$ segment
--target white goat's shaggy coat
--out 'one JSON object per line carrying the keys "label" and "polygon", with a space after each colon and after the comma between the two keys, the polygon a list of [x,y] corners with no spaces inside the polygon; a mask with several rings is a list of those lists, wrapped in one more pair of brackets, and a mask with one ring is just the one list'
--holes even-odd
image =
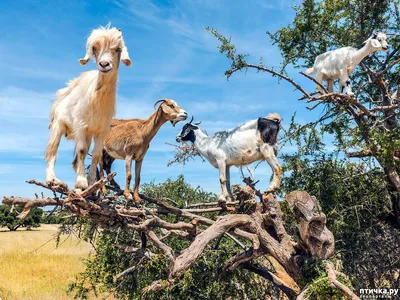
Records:
{"label": "white goat's shaggy coat", "polygon": [[[129,67],[131,62],[120,30],[106,26],[93,30],[87,41],[85,58],[79,60],[80,64],[84,65],[95,55],[98,70],[84,72],[77,78],[70,81],[66,87],[58,91],[50,115],[51,122],[49,126],[50,132],[50,140],[46,152],[46,160],[48,164],[46,171],[46,182],[51,183],[58,183],[54,170],[58,147],[62,136],[75,140],[77,156],[73,164],[76,174],[76,189],[86,189],[89,183],[94,183],[96,176],[96,167],[101,157],[105,136],[109,130],[112,118],[115,114],[116,93],[119,63],[120,59]],[[94,147],[92,153],[92,162],[87,181],[85,174],[84,160],[91,144],[92,138],[94,139]]]}
{"label": "white goat's shaggy coat", "polygon": [[[232,198],[230,187],[230,166],[244,166],[260,160],[266,160],[270,166],[274,174],[272,184],[268,187],[267,192],[271,192],[277,189],[280,185],[281,168],[276,156],[278,148],[277,135],[281,120],[280,116],[274,113],[267,116],[266,119],[275,122],[276,131],[272,143],[265,143],[258,129],[258,119],[250,121],[236,128],[224,131],[217,132],[213,136],[209,136],[196,126],[195,124],[187,123],[177,137],[177,142],[191,140],[194,144],[196,148],[215,168],[219,169],[221,187],[222,192],[219,198],[220,201],[225,201],[229,198]],[[194,137],[190,138],[190,134],[187,126],[191,127]]]}
{"label": "white goat's shaggy coat", "polygon": [[[368,55],[380,50],[387,51],[388,47],[386,40],[386,35],[383,33],[377,33],[364,42],[365,44],[360,50],[352,47],[345,47],[327,52],[317,56],[313,67],[306,70],[307,74],[315,73],[317,81],[322,84],[323,80],[327,80],[327,88],[329,92],[333,92],[333,81],[339,78],[340,90],[342,90],[345,86],[347,95],[354,95],[351,90],[349,76],[360,62]],[[317,86],[317,91],[321,90],[320,86]]]}

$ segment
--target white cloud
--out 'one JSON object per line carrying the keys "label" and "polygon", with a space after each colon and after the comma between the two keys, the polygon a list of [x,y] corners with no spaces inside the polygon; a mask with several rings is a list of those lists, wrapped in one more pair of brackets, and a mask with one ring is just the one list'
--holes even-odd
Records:
{"label": "white cloud", "polygon": [[33,68],[16,66],[12,65],[13,66],[8,66],[8,70],[9,70],[13,73],[19,77],[30,78],[41,78],[50,79],[61,80],[65,81],[69,78],[73,78],[74,76],[72,74],[58,71],[59,70],[50,69],[52,70],[41,68]]}
{"label": "white cloud", "polygon": [[48,119],[48,115],[52,104],[51,99],[54,99],[54,94],[45,92],[41,93],[12,86],[8,86],[0,89],[0,118],[17,118],[17,120],[24,120],[25,118],[42,119]]}
{"label": "white cloud", "polygon": [[213,84],[216,79],[220,79],[220,76],[216,77],[212,77],[206,76],[202,77],[194,76],[177,76],[159,75],[158,73],[153,76],[125,76],[120,79],[120,82],[130,82],[135,81],[133,82],[154,83],[175,83],[192,85]]}

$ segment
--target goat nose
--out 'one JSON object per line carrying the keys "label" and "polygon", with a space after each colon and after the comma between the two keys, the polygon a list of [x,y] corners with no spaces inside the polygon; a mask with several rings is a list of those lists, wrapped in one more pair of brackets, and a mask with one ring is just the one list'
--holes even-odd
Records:
{"label": "goat nose", "polygon": [[105,61],[100,61],[99,64],[102,68],[105,68],[109,66],[110,65],[109,62]]}

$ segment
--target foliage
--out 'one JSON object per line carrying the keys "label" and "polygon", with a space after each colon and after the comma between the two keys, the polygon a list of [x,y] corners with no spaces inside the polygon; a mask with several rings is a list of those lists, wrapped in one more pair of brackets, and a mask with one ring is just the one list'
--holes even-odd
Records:
{"label": "foliage", "polygon": [[[142,295],[140,291],[153,281],[166,276],[167,268],[166,258],[154,248],[155,256],[150,259],[145,257],[139,258],[134,254],[127,253],[112,245],[117,244],[140,247],[140,235],[130,230],[103,230],[96,242],[97,251],[95,256],[85,262],[86,270],[78,276],[75,282],[70,285],[70,292],[74,293],[76,297],[85,298],[91,290],[100,293],[106,291],[114,293],[117,297],[132,299],[225,299],[231,297],[235,299],[251,298],[256,299],[264,298],[270,291],[270,284],[255,275],[240,268],[232,272],[223,270],[224,263],[233,253],[241,251],[234,242],[226,237],[211,244],[197,264],[190,270],[184,274],[177,284],[166,290]],[[200,187],[194,188],[185,182],[183,176],[179,176],[176,181],[169,179],[165,182],[160,184],[142,184],[142,192],[146,195],[160,199],[172,200],[181,208],[189,204],[216,200],[216,195],[203,191]],[[172,236],[168,238],[168,244],[176,252],[187,246],[187,242]],[[130,267],[134,267],[133,271],[117,281],[116,275]],[[171,221],[179,221],[174,217],[169,217]]]}
{"label": "foliage", "polygon": [[[295,8],[296,15],[292,23],[274,33],[268,33],[274,44],[278,46],[284,59],[282,64],[284,68],[288,63],[297,68],[303,68],[312,66],[317,55],[327,51],[345,46],[359,47],[373,32],[387,30],[398,33],[400,21],[399,3],[395,0],[373,1],[366,2],[361,0],[352,1],[346,0],[335,0],[321,1],[307,0]],[[400,148],[400,133],[397,116],[397,124],[393,130],[383,132],[376,126],[369,122],[356,123],[344,108],[331,116],[321,129],[322,131],[333,135],[338,150],[346,151],[350,149],[362,149],[379,145],[381,154],[384,156]],[[367,66],[375,70],[386,67],[391,59],[397,57],[400,49],[400,41],[397,37],[389,38],[391,53],[387,55],[380,51],[364,60]],[[359,91],[358,100],[370,108],[382,100],[381,90],[375,84],[367,84]],[[393,91],[398,88],[400,65],[396,64],[389,72],[384,74],[388,90]],[[361,81],[371,83],[371,79],[362,65],[352,73],[352,85],[358,87]],[[328,105],[324,107],[325,112],[330,111],[332,107]]]}
{"label": "foliage", "polygon": [[[314,262],[310,261],[305,264],[303,269],[301,282],[303,286],[307,286],[306,294],[305,296],[309,299],[327,299],[338,300],[343,299],[343,295],[341,291],[332,286],[331,282],[327,276],[326,267],[327,261]],[[338,280],[349,288],[353,289],[352,285],[349,278],[342,276],[338,276]],[[337,266],[339,266],[338,271],[341,271],[340,265],[340,260],[337,260],[334,256],[329,262],[333,263]]]}
{"label": "foliage", "polygon": [[39,227],[42,220],[43,210],[38,208],[33,209],[29,216],[23,220],[17,218],[18,212],[14,209],[7,205],[0,205],[0,227],[7,227],[11,231],[16,231],[20,226],[29,228],[32,227]]}
{"label": "foliage", "polygon": [[218,47],[220,52],[221,53],[225,53],[228,59],[230,59],[231,63],[231,68],[225,72],[225,75],[229,78],[235,71],[240,70],[247,67],[246,57],[249,55],[245,54],[238,54],[237,55],[235,46],[232,43],[231,45],[231,41],[230,37],[229,39],[220,34],[216,29],[210,27],[206,27],[205,29],[215,36],[221,43],[222,44]]}
{"label": "foliage", "polygon": [[61,211],[55,211],[54,213],[52,212],[44,214],[41,223],[46,224],[63,224],[65,221],[64,217],[67,215]]}
{"label": "foliage", "polygon": [[[400,42],[397,37],[389,39],[389,44],[392,50],[387,56],[381,51],[376,52],[362,63],[352,74],[353,86],[359,86],[355,107],[346,102],[341,102],[334,98],[329,102],[317,101],[310,109],[318,108],[323,117],[301,126],[293,121],[288,132],[288,138],[294,140],[308,132],[313,134],[312,138],[319,138],[314,132],[315,125],[322,125],[319,129],[322,134],[329,134],[334,140],[334,145],[337,150],[345,152],[351,151],[371,151],[369,155],[375,157],[377,161],[385,172],[390,183],[391,196],[398,223],[400,224],[400,187],[399,180],[400,166],[399,162],[400,132],[398,107],[396,108],[398,101],[390,96],[398,88],[400,64],[389,67],[399,59]],[[366,2],[361,0],[352,1],[344,0],[336,0],[320,1],[308,0],[295,7],[296,15],[292,23],[274,33],[268,33],[272,40],[279,48],[283,56],[282,71],[289,64],[299,68],[313,65],[316,56],[328,50],[338,48],[344,45],[358,46],[374,32],[386,29],[395,31],[400,29],[400,12],[398,8],[398,1],[391,0]],[[225,73],[229,78],[234,72],[244,69],[253,68],[259,71],[268,72],[285,79],[301,89],[293,80],[264,67],[261,62],[257,65],[251,64],[246,61],[247,55],[237,54],[234,46],[216,30],[207,28],[221,43],[219,50],[231,60],[231,67]],[[368,68],[384,73],[375,73]],[[355,108],[363,109],[362,113]],[[387,105],[388,109],[380,109]],[[365,111],[370,114],[366,118]],[[313,147],[319,144],[313,142]]]}
{"label": "foliage", "polygon": [[305,0],[302,4],[294,7],[296,15],[293,21],[287,26],[282,28],[274,33],[267,32],[271,39],[280,49],[284,59],[283,66],[290,64],[294,66],[303,68],[312,66],[316,56],[329,50],[347,46],[359,47],[373,32],[386,29],[393,30],[399,30],[398,20],[399,16],[398,9],[398,1],[392,0],[375,0],[366,2],[362,0],[329,0],[325,1]]}
{"label": "foliage", "polygon": [[[400,233],[392,224],[399,225],[399,209],[397,208],[397,220],[393,221],[396,207],[399,203],[399,187],[393,177],[399,178],[400,168],[399,161],[396,157],[400,148],[400,137],[399,114],[391,115],[384,111],[374,111],[376,117],[369,119],[364,116],[360,118],[351,113],[352,107],[347,103],[318,103],[309,109],[319,108],[322,117],[305,124],[296,124],[295,113],[284,140],[296,145],[297,153],[283,155],[285,176],[282,183],[281,195],[297,189],[305,190],[319,199],[323,210],[327,214],[328,226],[335,235],[337,253],[342,256],[345,273],[352,275],[351,280],[355,288],[399,286],[398,270],[400,265],[399,257]],[[312,66],[317,55],[345,46],[359,47],[373,32],[388,30],[393,33],[399,33],[400,15],[399,2],[395,0],[369,1],[330,0],[324,1],[306,0],[294,8],[296,14],[293,22],[274,33],[266,32],[280,50],[283,58],[280,77],[292,82],[289,77],[284,78],[288,64],[301,69]],[[388,37],[391,50],[388,55],[378,52],[364,60],[351,76],[353,86],[360,86],[357,99],[362,106],[369,110],[380,105],[389,106],[399,102],[389,96],[397,89],[400,78],[400,65],[396,64],[379,76],[366,70],[382,71],[399,58],[400,44],[398,37]],[[262,63],[255,65],[248,62],[247,57],[236,53],[235,47],[215,29],[209,30],[221,43],[220,52],[225,54],[231,61],[231,67],[225,73],[228,77],[237,71],[250,68],[274,74],[273,70],[265,68]],[[375,152],[364,159],[352,162],[344,158],[344,154],[371,149]],[[294,233],[296,229],[286,204],[282,203],[289,232]],[[318,277],[318,271],[302,283],[318,282],[322,287],[326,281]],[[326,153],[324,141],[328,137],[333,140],[334,151]],[[383,76],[382,86],[378,82],[381,75]],[[316,287],[313,293],[319,294]],[[379,128],[378,123],[385,125]]]}
{"label": "foliage", "polygon": [[400,231],[384,221],[392,215],[391,204],[391,194],[388,188],[384,172],[373,163],[359,162],[355,163],[339,157],[337,153],[324,154],[323,149],[309,152],[319,146],[310,146],[308,138],[299,138],[302,143],[297,144],[299,151],[293,154],[286,154],[282,156],[285,163],[283,167],[287,176],[283,178],[281,193],[284,194],[295,189],[305,190],[319,199],[323,210],[327,216],[328,228],[334,233],[336,242],[336,253],[341,256],[345,273],[350,276],[352,283],[357,288],[389,287],[399,280],[396,271],[400,265]]}

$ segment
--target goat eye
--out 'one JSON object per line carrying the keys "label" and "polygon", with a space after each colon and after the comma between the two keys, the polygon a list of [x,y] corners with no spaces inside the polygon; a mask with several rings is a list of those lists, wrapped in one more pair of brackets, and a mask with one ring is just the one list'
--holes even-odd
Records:
{"label": "goat eye", "polygon": [[172,104],[168,106],[172,107],[170,108],[174,108],[176,107]]}
{"label": "goat eye", "polygon": [[114,51],[119,52],[123,51],[122,50],[121,48],[118,48]]}

